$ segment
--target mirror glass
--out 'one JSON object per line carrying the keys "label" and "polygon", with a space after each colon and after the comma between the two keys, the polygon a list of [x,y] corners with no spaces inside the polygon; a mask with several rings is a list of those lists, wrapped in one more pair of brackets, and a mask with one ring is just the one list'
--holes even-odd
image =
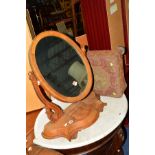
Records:
{"label": "mirror glass", "polygon": [[49,37],[42,38],[38,43],[36,47],[35,55],[37,64],[40,71],[42,75],[49,85],[58,92],[64,96],[73,97],[77,96],[83,91],[87,84],[87,72],[83,62],[82,61],[80,57],[72,46],[62,39],[54,36],[47,36]]}

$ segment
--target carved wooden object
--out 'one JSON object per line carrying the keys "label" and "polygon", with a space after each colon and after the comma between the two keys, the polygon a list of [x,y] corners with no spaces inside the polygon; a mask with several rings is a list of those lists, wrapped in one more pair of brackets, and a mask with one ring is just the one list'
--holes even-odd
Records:
{"label": "carved wooden object", "polygon": [[[50,121],[46,124],[42,133],[43,137],[49,139],[59,137],[64,137],[70,140],[76,137],[77,133],[81,130],[86,128],[93,124],[99,117],[99,113],[103,111],[103,107],[107,104],[101,102],[94,92],[89,93],[92,89],[93,78],[92,77],[92,71],[89,63],[86,57],[84,49],[82,51],[80,48],[74,41],[65,35],[55,31],[47,31],[41,33],[33,40],[29,55],[29,58],[32,70],[29,74],[29,78],[32,82],[34,88],[38,97],[45,105],[46,112],[48,117]],[[36,60],[38,60],[36,55],[37,51],[37,46],[40,41],[44,38],[48,38],[49,37],[55,37],[69,44],[74,50],[74,51],[81,60],[86,69],[87,77],[87,82],[83,90],[79,94],[75,96],[70,95],[65,95],[64,93],[60,93],[53,85],[48,83],[46,78],[45,78],[40,70],[45,63],[38,64]],[[52,102],[46,97],[46,93],[52,96],[61,101],[72,103],[70,106],[63,111],[60,107]],[[49,50],[44,47],[49,47],[47,45],[46,46],[41,46],[41,53],[39,58],[43,56],[45,51],[46,52]],[[38,59],[42,62],[49,62],[49,58],[47,54],[48,59]],[[48,64],[47,67],[50,71],[50,74],[54,72],[50,69]],[[58,78],[62,74],[58,74]],[[42,49],[43,48],[47,50]],[[68,74],[68,72],[65,73]],[[59,88],[62,86],[58,87]]]}
{"label": "carved wooden object", "polygon": [[99,113],[103,111],[103,107],[107,104],[100,101],[98,96],[93,92],[91,92],[89,96],[84,99],[83,100],[71,105],[63,111],[60,107],[52,102],[48,101],[41,90],[41,85],[39,88],[39,85],[35,76],[32,71],[31,73],[30,71],[29,76],[29,77],[39,98],[45,105],[47,115],[50,121],[50,122],[45,125],[44,130],[42,134],[44,138],[49,139],[61,137],[65,137],[69,140],[76,138],[77,133],[81,130],[86,128],[90,126],[98,119],[99,115]]}
{"label": "carved wooden object", "polygon": [[50,101],[49,102],[47,98],[45,98],[45,95],[44,97],[43,93],[40,88],[37,82],[37,80],[33,72],[29,72],[29,78],[32,82],[34,88],[38,97],[42,102],[43,103],[45,104],[46,112],[49,119],[53,122],[54,122],[60,118],[63,114],[63,110],[57,105]]}
{"label": "carved wooden object", "polygon": [[88,127],[94,123],[98,118],[99,117],[99,113],[103,111],[103,107],[107,104],[102,102],[97,98],[97,97],[94,92],[90,92],[92,93],[85,99],[75,104],[71,104],[69,107],[64,110],[64,113],[60,119],[55,122],[49,122],[45,125],[44,130],[42,134],[44,138],[49,139],[61,137],[64,137],[70,140],[76,137],[76,136],[78,132],[79,131]]}

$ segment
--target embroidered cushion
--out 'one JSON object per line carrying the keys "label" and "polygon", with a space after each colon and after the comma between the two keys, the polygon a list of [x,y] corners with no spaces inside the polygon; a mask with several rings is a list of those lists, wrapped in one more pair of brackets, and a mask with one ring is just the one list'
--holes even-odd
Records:
{"label": "embroidered cushion", "polygon": [[94,89],[95,93],[99,94],[99,95],[115,97],[121,97],[123,94],[127,86],[124,76],[123,63],[122,55],[120,50],[91,50],[87,52],[87,56],[89,60],[93,71],[94,77]]}

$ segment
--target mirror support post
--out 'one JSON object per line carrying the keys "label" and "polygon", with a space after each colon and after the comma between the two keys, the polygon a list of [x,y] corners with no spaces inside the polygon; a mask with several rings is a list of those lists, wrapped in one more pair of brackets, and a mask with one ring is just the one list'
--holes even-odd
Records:
{"label": "mirror support post", "polygon": [[86,50],[84,46],[81,46],[81,49],[84,55],[86,56]]}
{"label": "mirror support post", "polygon": [[38,86],[38,82],[33,72],[29,72],[29,79],[30,79],[35,90],[37,95],[41,101],[43,103],[44,103],[47,115],[50,120],[54,122],[58,120],[63,114],[63,110],[57,105],[52,102],[48,101],[44,95],[43,94],[41,90],[39,84]]}

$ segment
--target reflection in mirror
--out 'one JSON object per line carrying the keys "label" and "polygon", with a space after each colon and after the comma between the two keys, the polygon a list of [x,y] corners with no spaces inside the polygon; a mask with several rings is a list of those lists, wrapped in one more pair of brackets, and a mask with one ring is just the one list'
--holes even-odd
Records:
{"label": "reflection in mirror", "polygon": [[72,97],[77,96],[83,91],[87,84],[87,73],[84,65],[81,59],[73,47],[66,42],[66,41],[54,36],[49,36],[40,40],[36,47],[36,51],[35,54],[38,67],[44,78],[51,87],[61,94],[65,96]]}

